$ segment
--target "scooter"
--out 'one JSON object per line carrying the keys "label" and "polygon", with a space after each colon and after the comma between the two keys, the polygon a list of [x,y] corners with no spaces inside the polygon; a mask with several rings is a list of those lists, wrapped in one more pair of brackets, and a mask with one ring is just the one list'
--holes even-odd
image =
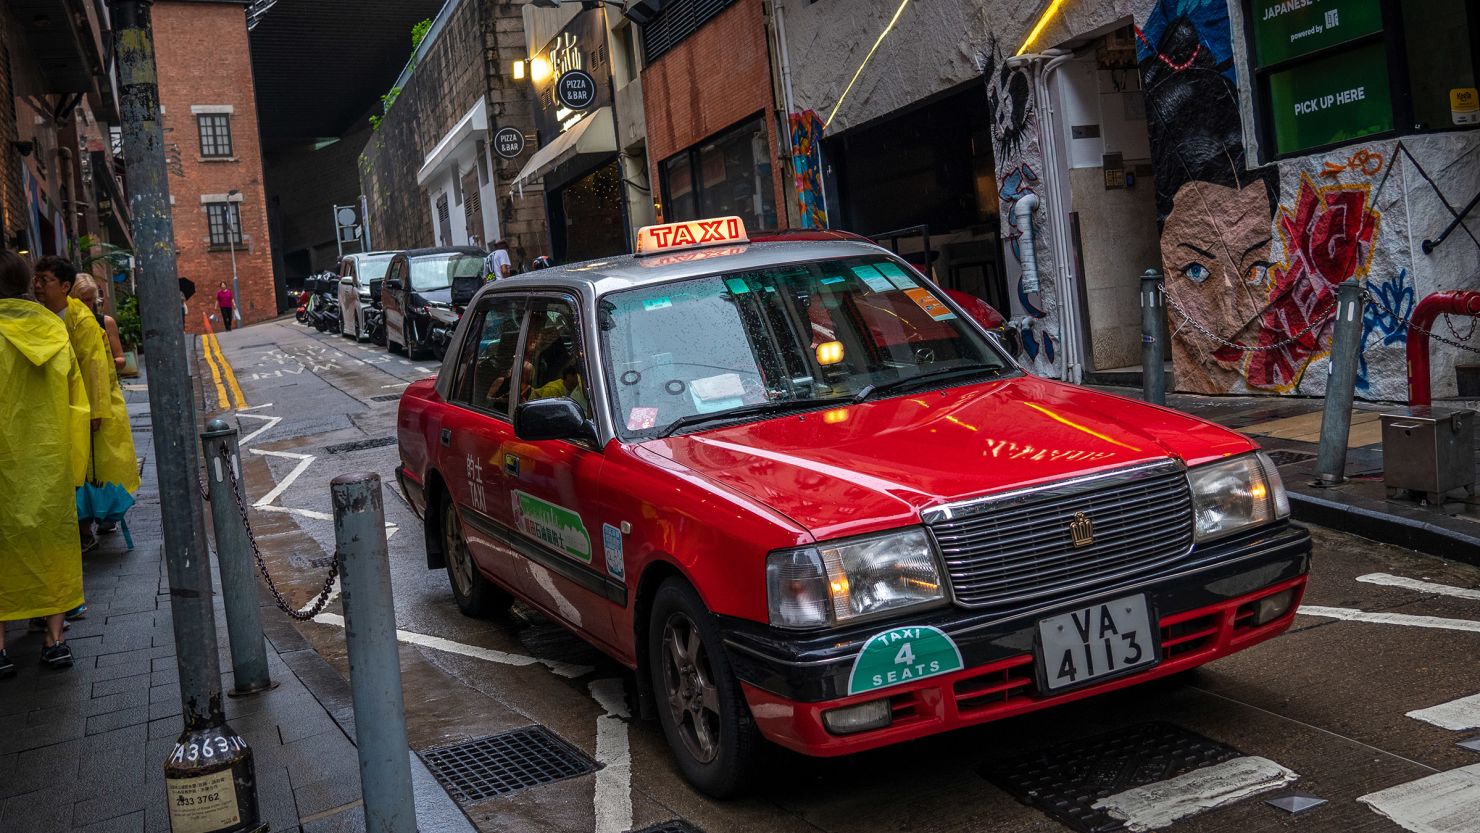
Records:
{"label": "scooter", "polygon": [[294,295],[294,300],[296,304],[295,318],[297,322],[305,324],[309,323],[309,305],[312,295],[306,289]]}

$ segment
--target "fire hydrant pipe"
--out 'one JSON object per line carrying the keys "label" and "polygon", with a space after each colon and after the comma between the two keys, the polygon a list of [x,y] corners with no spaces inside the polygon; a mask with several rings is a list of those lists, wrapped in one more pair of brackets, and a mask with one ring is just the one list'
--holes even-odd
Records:
{"label": "fire hydrant pipe", "polygon": [[1421,300],[1414,309],[1408,329],[1406,347],[1408,375],[1409,406],[1430,406],[1432,402],[1429,354],[1429,331],[1439,315],[1443,314],[1480,317],[1480,291],[1446,291],[1430,295]]}

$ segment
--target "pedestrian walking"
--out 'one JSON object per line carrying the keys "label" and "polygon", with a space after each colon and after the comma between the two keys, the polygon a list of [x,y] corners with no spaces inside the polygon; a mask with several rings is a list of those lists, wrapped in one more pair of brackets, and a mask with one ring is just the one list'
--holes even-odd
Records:
{"label": "pedestrian walking", "polygon": [[499,240],[494,245],[493,249],[484,261],[484,271],[487,280],[495,280],[509,277],[514,273],[507,240]]}
{"label": "pedestrian walking", "polygon": [[80,274],[74,284],[72,294],[84,303],[93,313],[104,332],[107,343],[114,360],[115,370],[121,371],[125,365],[126,361],[117,322],[114,318],[103,313],[102,306],[101,292],[95,280],[86,274]]}
{"label": "pedestrian walking", "polygon": [[[80,367],[71,348],[67,329],[60,317],[35,301],[33,277],[27,261],[11,251],[0,250],[0,622],[42,617],[45,631],[41,661],[48,666],[61,669],[72,666],[71,652],[63,638],[64,613],[83,604],[81,550],[77,531],[75,492],[83,480],[88,461],[91,409]],[[0,626],[0,678],[14,673],[14,666],[4,648],[4,629]]]}
{"label": "pedestrian walking", "polygon": [[235,303],[234,294],[225,282],[221,282],[215,298],[226,330],[231,331],[235,312]]}

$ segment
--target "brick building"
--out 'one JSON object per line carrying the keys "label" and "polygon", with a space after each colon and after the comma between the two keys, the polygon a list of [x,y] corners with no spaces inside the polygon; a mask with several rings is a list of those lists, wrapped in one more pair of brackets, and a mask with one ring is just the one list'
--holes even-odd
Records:
{"label": "brick building", "polygon": [[[780,161],[790,155],[783,152],[784,138],[778,135],[768,27],[761,0],[729,0],[721,3],[673,0],[642,30],[645,65],[641,74],[646,104],[647,151],[662,217],[665,222],[737,213],[750,228],[786,226],[788,208]],[[723,72],[714,71],[718,62],[723,62]]]}
{"label": "brick building", "polygon": [[238,277],[237,306],[244,325],[277,316],[278,298],[274,283],[256,105],[243,0],[159,0],[153,8],[161,108],[171,175],[170,186],[179,275],[194,282],[198,292],[188,301],[187,330],[201,332],[204,315],[217,315],[215,295],[220,283],[233,284],[233,253]]}

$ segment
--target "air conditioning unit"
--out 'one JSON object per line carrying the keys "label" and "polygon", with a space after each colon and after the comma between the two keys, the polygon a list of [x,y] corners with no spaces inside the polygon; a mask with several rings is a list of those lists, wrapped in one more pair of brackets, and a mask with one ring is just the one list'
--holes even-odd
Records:
{"label": "air conditioning unit", "polygon": [[652,22],[662,10],[665,0],[636,0],[623,11],[623,15],[639,26],[646,25]]}

